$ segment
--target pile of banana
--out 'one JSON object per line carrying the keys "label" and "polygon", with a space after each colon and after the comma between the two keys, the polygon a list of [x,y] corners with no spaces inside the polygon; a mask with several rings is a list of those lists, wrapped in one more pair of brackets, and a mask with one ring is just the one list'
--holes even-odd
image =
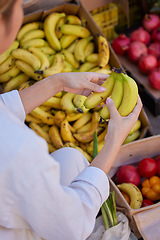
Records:
{"label": "pile of banana", "polygon": [[[107,132],[107,128],[109,116],[109,112],[106,106],[103,106],[105,100],[109,95],[114,100],[117,108],[122,116],[126,116],[133,108],[137,100],[138,92],[134,81],[131,81],[129,77],[122,73],[117,73],[111,70],[109,63],[110,57],[110,50],[107,40],[102,35],[97,36],[97,48],[95,42],[95,38],[87,27],[82,22],[78,16],[55,12],[47,16],[43,21],[31,22],[23,25],[18,34],[17,38],[9,48],[4,53],[0,55],[0,83],[4,92],[7,92],[16,89],[21,90],[28,87],[36,82],[56,73],[65,72],[84,72],[88,71],[105,73],[110,75],[103,85],[107,90],[103,93],[94,93],[87,97],[66,92],[60,92],[38,107],[26,116],[26,124],[31,128],[39,135],[45,139],[48,144],[49,152],[51,152],[62,147],[68,146],[77,148],[85,155],[90,163],[93,157],[93,136],[96,129],[98,136],[98,151],[101,150],[104,144],[104,138]],[[139,119],[126,139],[124,144],[134,140],[138,138],[140,134],[141,121]]]}

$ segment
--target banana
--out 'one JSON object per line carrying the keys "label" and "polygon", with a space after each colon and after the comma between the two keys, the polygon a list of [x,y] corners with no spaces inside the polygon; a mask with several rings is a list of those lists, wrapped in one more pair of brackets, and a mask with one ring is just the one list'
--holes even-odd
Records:
{"label": "banana", "polygon": [[98,51],[99,57],[98,66],[100,67],[104,67],[108,64],[110,57],[110,51],[108,42],[106,38],[100,35],[98,37]]}
{"label": "banana", "polygon": [[60,92],[59,92],[53,96],[60,98],[63,96],[63,91],[62,91]]}
{"label": "banana", "polygon": [[70,52],[66,50],[63,50],[62,53],[64,56],[66,61],[74,67],[74,68],[78,68],[79,66],[79,62],[75,59],[74,54],[73,54]]}
{"label": "banana", "polygon": [[86,132],[91,130],[92,126],[92,122],[90,121],[83,126],[77,130],[77,133]]}
{"label": "banana", "polygon": [[25,82],[29,79],[29,76],[25,75],[27,74],[21,73],[20,74],[13,78],[8,82],[5,84],[4,89],[3,87],[4,92],[8,92],[12,90],[17,89],[20,85],[21,84]]}
{"label": "banana", "polygon": [[71,131],[69,127],[69,123],[66,117],[61,123],[60,132],[62,138],[64,142],[70,142],[76,145],[77,146],[78,146],[78,142],[73,136]]}
{"label": "banana", "polygon": [[62,37],[60,39],[61,48],[64,49],[65,49],[71,44],[79,37],[75,35],[62,35]]}
{"label": "banana", "polygon": [[85,107],[89,109],[96,107],[98,105],[104,101],[105,101],[108,96],[110,96],[111,93],[115,82],[115,79],[113,77],[112,72],[110,75],[105,81],[102,85],[105,89],[106,87],[106,91],[104,92],[99,93],[95,92],[92,94],[88,96],[84,103]]}
{"label": "banana", "polygon": [[137,102],[138,98],[138,87],[136,83],[133,79],[126,74],[122,73],[121,74],[123,78],[124,84],[124,89],[123,98],[119,108],[118,109],[119,114],[122,116],[126,116],[133,111],[134,108]]}
{"label": "banana", "polygon": [[34,69],[35,70],[39,70],[41,65],[41,63],[39,59],[33,54],[30,52],[26,50],[22,49],[18,48],[20,49],[16,49],[11,52],[12,57],[14,57],[16,59],[21,60],[32,66]]}
{"label": "banana", "polygon": [[35,30],[40,28],[41,30],[43,26],[43,23],[41,22],[31,22],[33,23],[28,23],[23,25],[19,31],[17,36],[17,40],[20,41],[26,33],[32,30]]}
{"label": "banana", "polygon": [[138,119],[137,121],[131,130],[129,134],[130,135],[134,132],[140,129],[141,125],[141,120]]}
{"label": "banana", "polygon": [[65,21],[66,19],[65,23],[68,24],[82,25],[81,19],[77,16],[75,15],[67,15]]}
{"label": "banana", "polygon": [[7,50],[1,54],[0,55],[0,64],[1,64],[5,61],[7,60],[10,55],[11,51],[18,48],[19,46],[19,41],[15,40]]}
{"label": "banana", "polygon": [[25,62],[20,60],[16,60],[15,63],[16,67],[18,68],[27,75],[35,80],[42,80],[42,78],[43,78],[41,74],[37,73],[35,73],[35,72],[31,65]]}
{"label": "banana", "polygon": [[29,87],[35,83],[35,81],[33,80],[29,80],[25,82],[19,85],[20,86],[16,89],[19,91],[20,91]]}
{"label": "banana", "polygon": [[[95,69],[94,68],[94,72],[101,73],[109,75],[111,72],[111,70],[109,70],[104,67],[105,68],[101,68],[97,67],[99,68]],[[89,70],[92,71],[93,71],[93,69]]]}
{"label": "banana", "polygon": [[85,58],[89,55],[93,53],[94,53],[95,48],[95,44],[93,42],[89,42],[86,48],[85,49],[84,54]]}
{"label": "banana", "polygon": [[11,69],[4,73],[0,75],[0,83],[8,82],[10,79],[16,77],[20,72],[20,70],[15,66],[14,65]]}
{"label": "banana", "polygon": [[62,54],[60,53],[58,53],[54,55],[53,63],[52,64],[49,68],[44,70],[43,72],[43,76],[46,77],[50,76],[56,73],[60,73],[62,71],[64,64],[64,58]]}
{"label": "banana", "polygon": [[30,52],[36,56],[39,60],[41,64],[40,67],[40,69],[38,70],[42,71],[48,68],[49,68],[50,64],[50,63],[47,57],[40,49],[33,47],[29,47],[28,50]]}
{"label": "banana", "polygon": [[[121,77],[119,73],[112,72],[113,78],[115,79],[115,83],[111,94],[111,98],[114,102],[117,109],[120,105],[123,97],[123,80],[122,75]],[[109,109],[108,108],[106,104],[105,105],[102,109],[100,109],[99,113],[102,118],[102,119],[107,120],[105,119],[109,119],[110,115]]]}
{"label": "banana", "polygon": [[27,114],[25,120],[25,121],[29,123],[30,122],[38,123],[38,124],[43,122],[39,119],[34,117],[29,114]]}
{"label": "banana", "polygon": [[59,109],[61,109],[61,98],[55,97],[51,97],[51,98],[47,100],[47,101],[42,104],[42,106],[45,105],[43,106],[48,106],[52,108]]}
{"label": "banana", "polygon": [[140,135],[140,131],[138,130],[134,131],[131,135],[130,133],[126,138],[123,143],[124,144],[122,145],[127,144],[136,140]]}
{"label": "banana", "polygon": [[83,95],[76,94],[73,99],[73,103],[76,107],[80,109],[83,108],[84,104],[83,106],[85,99],[86,101],[87,97]]}
{"label": "banana", "polygon": [[67,113],[67,117],[66,115],[68,122],[73,122],[77,120],[83,116],[85,114],[81,113]]}
{"label": "banana", "polygon": [[86,38],[90,36],[91,34],[89,30],[85,27],[79,25],[65,24],[60,27],[60,32],[67,35],[75,35],[82,38]]}
{"label": "banana", "polygon": [[130,199],[130,207],[133,209],[137,209],[141,207],[143,199],[142,194],[138,187],[135,185],[131,183],[124,183],[117,185],[118,188],[129,195]]}
{"label": "banana", "polygon": [[[92,115],[92,130],[91,130],[87,132],[77,133],[73,134],[73,135],[79,142],[86,143],[91,142],[89,141],[93,140],[94,133],[97,128],[98,128],[99,114],[98,112],[93,112]],[[73,126],[74,128],[74,123]]]}
{"label": "banana", "polygon": [[73,55],[74,53],[75,47],[76,45],[79,40],[80,39],[77,39],[71,43],[65,50],[66,50],[72,53]]}
{"label": "banana", "polygon": [[53,55],[57,52],[55,50],[48,46],[44,46],[46,47],[41,47],[40,49],[43,53],[47,55],[48,54],[49,55]]}
{"label": "banana", "polygon": [[35,108],[30,114],[34,117],[39,119],[44,123],[45,123],[49,125],[53,125],[54,123],[54,116],[51,114],[44,111],[39,107]]}
{"label": "banana", "polygon": [[67,113],[75,112],[79,112],[77,110],[77,106],[76,108],[73,103],[73,99],[75,96],[75,94],[67,92],[66,92],[61,99],[61,109],[63,110]]}
{"label": "banana", "polygon": [[68,121],[69,128],[72,133],[75,133],[76,131],[76,130]]}
{"label": "banana", "polygon": [[85,57],[84,52],[88,44],[92,39],[93,41],[93,37],[92,35],[90,36],[85,38],[79,39],[79,40],[76,45],[74,52],[74,55],[77,61],[81,64],[85,61]]}
{"label": "banana", "polygon": [[65,17],[65,13],[62,13],[54,12],[50,14],[45,18],[44,23],[44,29],[46,37],[47,40],[50,45],[54,50],[59,51],[61,50],[61,46],[58,38],[56,35],[56,25],[60,19],[60,18]]}
{"label": "banana", "polygon": [[10,70],[14,65],[15,59],[10,55],[4,62],[0,64],[0,74],[3,74]]}
{"label": "banana", "polygon": [[50,126],[46,124],[43,126],[42,125],[42,129],[46,132],[49,133]]}
{"label": "banana", "polygon": [[50,112],[51,108],[52,107],[48,106],[41,105],[39,106],[43,111],[51,113]]}
{"label": "banana", "polygon": [[[89,144],[87,147],[87,150],[86,150],[92,157],[93,155],[93,144]],[[99,142],[98,143],[98,153],[101,151],[105,143],[105,141],[103,140]]]}
{"label": "banana", "polygon": [[39,38],[41,39],[33,39],[29,40],[22,44],[21,43],[21,48],[26,49],[28,49],[30,47],[40,47],[38,48],[44,47],[48,47],[48,43],[43,39]]}
{"label": "banana", "polygon": [[88,71],[98,65],[96,64],[98,63],[86,62],[85,62],[80,66],[79,71],[82,72],[88,72]]}
{"label": "banana", "polygon": [[89,55],[84,59],[88,62],[95,63],[97,63],[98,66],[98,61],[99,57],[98,53],[93,53]]}
{"label": "banana", "polygon": [[67,17],[63,17],[59,19],[56,25],[55,29],[55,33],[58,39],[60,39],[62,35],[62,34],[59,30],[60,26],[64,24],[65,24],[65,18]]}
{"label": "banana", "polygon": [[48,150],[50,154],[53,152],[57,150],[52,144],[48,143]]}
{"label": "banana", "polygon": [[79,129],[91,120],[92,116],[92,113],[90,112],[86,112],[88,113],[84,113],[81,117],[81,118],[78,119],[73,123],[73,127],[77,130]]}
{"label": "banana", "polygon": [[54,117],[55,121],[55,123],[59,128],[60,126],[62,121],[65,119],[66,115],[64,111],[57,111]]}
{"label": "banana", "polygon": [[38,39],[36,38],[40,39],[42,38],[42,40],[45,36],[45,35],[44,31],[40,29],[35,29],[37,30],[32,30],[28,32],[22,37],[20,41],[20,45],[32,39]]}
{"label": "banana", "polygon": [[49,131],[49,135],[53,145],[55,147],[58,149],[63,147],[63,142],[61,137],[60,134],[59,128],[55,125],[54,125],[50,127]]}
{"label": "banana", "polygon": [[30,122],[29,125],[30,128],[40,136],[45,139],[47,143],[51,143],[51,140],[49,134],[45,131],[44,131],[42,127],[40,127],[37,123],[33,122]]}
{"label": "banana", "polygon": [[64,61],[64,65],[62,71],[63,72],[72,72],[73,71],[73,67],[70,63],[65,60]]}
{"label": "banana", "polygon": [[[105,141],[105,137],[107,133],[108,129],[108,127],[106,127],[97,137],[98,145],[99,143],[100,142]],[[93,141],[92,142],[91,140],[90,145],[93,146]]]}

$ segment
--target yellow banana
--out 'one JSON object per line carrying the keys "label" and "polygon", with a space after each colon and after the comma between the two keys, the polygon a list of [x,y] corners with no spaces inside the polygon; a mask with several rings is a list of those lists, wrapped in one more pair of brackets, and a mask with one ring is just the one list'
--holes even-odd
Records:
{"label": "yellow banana", "polygon": [[131,183],[124,183],[117,185],[118,188],[129,195],[130,199],[130,207],[133,209],[137,209],[141,207],[143,199],[142,194],[139,188],[135,185]]}
{"label": "yellow banana", "polygon": [[66,50],[64,50],[63,49],[62,54],[64,54],[64,56],[67,62],[71,64],[74,68],[78,68],[79,66],[79,62],[75,59],[74,54],[73,54],[70,52]]}
{"label": "yellow banana", "polygon": [[[92,115],[92,129],[90,131],[86,132],[76,133],[72,135],[80,142],[84,143],[88,143],[93,140],[94,133],[95,131],[98,127],[99,116],[98,112],[93,112]],[[100,132],[102,129],[103,128],[100,128]]]}
{"label": "yellow banana", "polygon": [[68,61],[64,60],[64,65],[62,71],[63,72],[72,72],[73,71],[73,67]]}
{"label": "yellow banana", "polygon": [[108,95],[109,97],[111,93],[114,85],[115,79],[114,79],[112,74],[110,74],[110,75],[105,81],[102,85],[105,89],[106,87],[106,91],[104,92],[99,93],[95,92],[87,97],[87,98],[84,103],[85,107],[89,109],[96,107],[98,105],[107,99]]}
{"label": "yellow banana", "polygon": [[77,146],[78,146],[78,142],[77,141],[73,136],[69,126],[69,123],[66,117],[61,123],[60,132],[62,138],[64,142],[70,142],[76,145]]}
{"label": "yellow banana", "polygon": [[21,60],[32,66],[34,69],[35,70],[39,70],[41,65],[41,62],[40,61],[35,55],[30,52],[26,50],[22,49],[18,48],[20,49],[16,49],[11,52],[11,55],[16,59]]}
{"label": "yellow banana", "polygon": [[43,76],[46,77],[50,76],[56,73],[60,73],[62,71],[64,64],[64,59],[62,54],[60,53],[58,53],[54,55],[53,63],[52,64],[49,68],[44,70],[43,72]]}
{"label": "yellow banana", "polygon": [[15,59],[11,56],[9,56],[4,62],[0,64],[0,74],[3,74],[10,70],[14,65]]}
{"label": "yellow banana", "polygon": [[55,121],[55,123],[59,128],[61,124],[61,122],[65,119],[66,115],[65,112],[60,110],[61,111],[57,111],[54,117]]}
{"label": "yellow banana", "polygon": [[131,135],[130,133],[126,138],[123,143],[124,144],[122,145],[127,144],[136,140],[136,138],[137,140],[140,135],[140,131],[138,130],[134,131]]}
{"label": "yellow banana", "polygon": [[75,107],[75,105],[73,103],[73,99],[75,95],[75,94],[67,92],[66,92],[61,99],[61,109],[65,111],[66,113],[73,112],[77,112],[77,107]]}
{"label": "yellow banana", "polygon": [[43,78],[41,74],[37,73],[35,73],[35,72],[31,65],[27,63],[20,60],[16,60],[15,63],[16,67],[18,68],[27,75],[35,80],[37,80],[37,81],[42,79]]}
{"label": "yellow banana", "polygon": [[98,38],[98,51],[99,57],[98,66],[100,67],[104,67],[108,64],[110,57],[110,51],[108,42],[106,38],[101,35],[99,35]]}
{"label": "yellow banana", "polygon": [[51,114],[44,111],[39,107],[35,108],[30,114],[34,117],[35,117],[39,119],[44,123],[48,124],[49,125],[53,125],[54,123],[54,116]]}
{"label": "yellow banana", "polygon": [[24,24],[19,31],[17,36],[17,40],[20,41],[26,33],[32,30],[35,30],[40,28],[41,29],[42,29],[43,23],[41,22],[33,22],[25,24]]}
{"label": "yellow banana", "polygon": [[50,126],[46,124],[43,126],[42,125],[42,129],[46,132],[49,133]]}
{"label": "yellow banana", "polygon": [[[97,137],[98,145],[99,143],[100,142],[105,141],[105,137],[107,133],[108,129],[108,127],[106,127]],[[92,142],[91,140],[90,145],[93,146],[93,141]]]}
{"label": "yellow banana", "polygon": [[0,64],[1,64],[5,61],[7,60],[10,55],[11,51],[18,48],[19,46],[19,41],[15,40],[7,50],[1,54],[0,55]]}
{"label": "yellow banana", "polygon": [[59,92],[53,96],[60,98],[63,96],[63,91],[62,91],[60,92]]}
{"label": "yellow banana", "polygon": [[68,24],[82,25],[81,19],[77,16],[75,15],[67,15],[65,21],[66,19],[65,23]]}
{"label": "yellow banana", "polygon": [[47,46],[48,48],[48,44],[45,40],[40,38],[41,39],[33,39],[29,40],[22,44],[21,43],[21,48],[26,49],[28,49],[30,47],[37,47],[41,48],[42,47],[46,47]]}
{"label": "yellow banana", "polygon": [[141,120],[138,119],[137,121],[131,130],[129,134],[130,135],[134,132],[140,129],[141,125]]}
{"label": "yellow banana", "polygon": [[47,101],[42,104],[42,105],[52,107],[50,108],[61,109],[61,98],[55,97],[51,97],[51,98],[47,100]]}
{"label": "yellow banana", "polygon": [[97,63],[87,62],[85,62],[80,66],[79,71],[82,72],[86,72],[95,67],[96,65],[97,67]]}
{"label": "yellow banana", "polygon": [[48,106],[41,105],[39,106],[43,111],[51,113],[50,112],[51,108],[52,107]]}
{"label": "yellow banana", "polygon": [[92,35],[90,36],[85,38],[79,39],[79,40],[76,45],[74,52],[75,59],[81,64],[85,61],[85,57],[84,53],[87,46],[90,41],[93,40],[93,36]]}
{"label": "yellow banana", "polygon": [[[87,151],[92,157],[93,155],[93,144],[89,144],[87,147]],[[98,143],[98,153],[101,151],[105,143],[105,141],[103,140],[99,142]]]}
{"label": "yellow banana", "polygon": [[122,73],[121,74],[123,78],[124,84],[124,89],[123,98],[119,108],[118,109],[119,114],[122,116],[126,116],[133,111],[134,108],[137,102],[138,98],[138,87],[136,83],[133,79],[126,74]]}
{"label": "yellow banana", "polygon": [[77,132],[76,131],[76,130],[68,121],[70,131],[73,133]]}
{"label": "yellow banana", "polygon": [[59,30],[60,26],[66,23],[65,22],[66,17],[63,17],[59,19],[56,25],[55,29],[55,33],[58,39],[60,39],[62,36],[62,34]]}
{"label": "yellow banana", "polygon": [[77,130],[77,133],[86,132],[91,130],[92,126],[92,122],[90,121],[83,126]]}
{"label": "yellow banana", "polygon": [[[113,78],[115,79],[115,83],[111,94],[111,98],[114,102],[117,109],[118,109],[121,103],[123,96],[123,80],[122,76],[118,73],[114,72],[112,72]],[[109,119],[110,115],[109,109],[108,108],[106,104],[105,105],[102,109],[100,109],[99,113],[102,118],[102,119],[107,120],[105,119]]]}
{"label": "yellow banana", "polygon": [[38,124],[43,122],[39,119],[34,117],[29,114],[27,114],[25,120],[25,121],[29,123],[29,122],[33,122]]}
{"label": "yellow banana", "polygon": [[67,113],[67,117],[66,115],[68,122],[72,122],[77,120],[83,116],[85,114],[81,113],[76,113],[72,112],[74,113]]}
{"label": "yellow banana", "polygon": [[19,91],[20,91],[29,87],[35,83],[35,81],[33,80],[29,80],[25,82],[19,85],[20,86],[16,89]]}
{"label": "yellow banana", "polygon": [[63,147],[63,142],[61,137],[60,134],[59,128],[55,125],[54,125],[50,127],[49,131],[49,135],[53,145],[55,147],[58,149]]}
{"label": "yellow banana", "polygon": [[85,99],[86,101],[87,97],[83,95],[76,94],[73,99],[73,103],[77,108],[81,109],[84,105],[83,106]]}
{"label": "yellow banana", "polygon": [[98,61],[99,57],[98,53],[93,53],[89,55],[84,59],[88,62],[95,63],[97,63],[98,66]]}
{"label": "yellow banana", "polygon": [[39,60],[41,64],[39,70],[42,71],[48,68],[49,68],[50,64],[50,63],[47,57],[40,49],[33,47],[29,47],[28,50],[30,52],[36,56]]}
{"label": "yellow banana", "polygon": [[65,49],[79,37],[75,35],[62,35],[62,37],[60,39],[61,48],[64,49]]}
{"label": "yellow banana", "polygon": [[[94,68],[94,72],[101,73],[109,75],[111,72],[111,70],[109,70],[104,67],[105,68],[101,68],[97,67],[99,68],[95,69]],[[93,71],[93,69],[89,70],[92,71]]]}
{"label": "yellow banana", "polygon": [[15,66],[14,65],[11,69],[4,73],[0,75],[0,83],[7,82],[12,78],[16,77],[20,72],[20,70]]}
{"label": "yellow banana", "polygon": [[52,144],[48,143],[48,150],[50,154],[53,152],[57,150]]}
{"label": "yellow banana", "polygon": [[56,35],[56,25],[60,19],[60,18],[65,17],[65,13],[62,13],[54,12],[50,14],[45,18],[44,23],[44,29],[46,37],[47,40],[50,45],[54,50],[59,51],[61,50],[61,46],[58,38]]}
{"label": "yellow banana", "polygon": [[30,128],[40,136],[45,139],[47,143],[51,143],[51,140],[49,134],[45,131],[44,131],[42,127],[40,127],[37,123],[33,122],[30,122],[29,125]]}
{"label": "yellow banana", "polygon": [[64,33],[62,34],[71,35],[75,35],[79,37],[84,38],[89,37],[91,34],[89,30],[85,27],[79,25],[65,24],[60,27],[60,32]]}
{"label": "yellow banana", "polygon": [[3,87],[4,92],[8,92],[12,90],[17,89],[20,85],[21,84],[25,82],[29,79],[29,76],[25,75],[27,74],[21,73],[20,74],[13,78],[5,84],[4,89]]}
{"label": "yellow banana", "polygon": [[94,53],[95,48],[95,44],[93,42],[89,42],[86,48],[85,49],[84,53],[85,57],[85,58],[89,55],[93,53]]}
{"label": "yellow banana", "polygon": [[81,116],[82,117],[78,119],[73,123],[73,127],[77,130],[79,129],[91,120],[92,116],[92,113],[91,112],[87,112],[85,113]]}
{"label": "yellow banana", "polygon": [[72,53],[73,55],[74,53],[75,47],[77,43],[79,40],[80,39],[77,39],[71,43],[66,49],[68,51]]}
{"label": "yellow banana", "polygon": [[42,38],[42,40],[45,36],[45,35],[44,31],[40,29],[35,29],[37,30],[32,30],[28,32],[22,37],[20,41],[20,45],[32,39],[38,39],[36,38],[40,39]]}
{"label": "yellow banana", "polygon": [[40,49],[43,53],[47,55],[48,54],[49,55],[53,55],[57,52],[55,50],[48,46],[44,46],[46,47],[41,47]]}

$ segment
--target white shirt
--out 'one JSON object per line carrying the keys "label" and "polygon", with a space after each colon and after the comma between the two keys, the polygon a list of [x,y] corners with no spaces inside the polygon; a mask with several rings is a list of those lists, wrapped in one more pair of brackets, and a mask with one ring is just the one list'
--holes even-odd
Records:
{"label": "white shirt", "polygon": [[12,92],[1,94],[0,99],[0,240],[37,240],[41,239],[52,240],[82,240],[86,239],[93,229],[96,216],[102,204],[107,198],[109,194],[109,183],[106,174],[100,169],[93,167],[87,167],[76,177],[69,187],[60,185],[60,179],[59,164],[48,154],[48,147],[44,139],[40,137],[24,124],[25,116],[25,112],[19,95],[17,90],[13,90]]}

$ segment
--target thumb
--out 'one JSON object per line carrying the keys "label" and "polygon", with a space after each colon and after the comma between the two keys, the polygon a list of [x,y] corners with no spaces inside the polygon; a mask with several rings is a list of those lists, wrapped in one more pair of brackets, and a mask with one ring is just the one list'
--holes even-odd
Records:
{"label": "thumb", "polygon": [[106,104],[108,108],[110,113],[110,117],[113,119],[118,117],[119,115],[118,111],[113,100],[109,97],[108,97],[106,101]]}
{"label": "thumb", "polygon": [[94,92],[105,92],[106,90],[107,89],[95,83],[91,82],[89,82],[88,86],[88,90],[89,89]]}

